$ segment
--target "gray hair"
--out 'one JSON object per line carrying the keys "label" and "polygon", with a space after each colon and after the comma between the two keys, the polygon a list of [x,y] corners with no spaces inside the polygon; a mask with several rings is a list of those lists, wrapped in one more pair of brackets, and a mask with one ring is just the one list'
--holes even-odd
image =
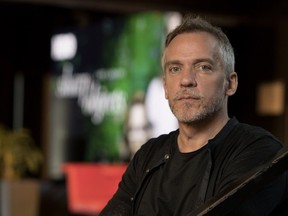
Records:
{"label": "gray hair", "polygon": [[227,74],[234,72],[235,68],[235,60],[234,51],[232,46],[228,38],[224,32],[218,27],[214,26],[210,23],[202,18],[198,16],[195,16],[191,14],[188,14],[184,16],[184,17],[181,24],[168,34],[165,41],[165,48],[169,45],[172,40],[178,35],[183,33],[200,32],[206,32],[210,34],[215,37],[219,44],[221,57],[224,64],[224,67]]}

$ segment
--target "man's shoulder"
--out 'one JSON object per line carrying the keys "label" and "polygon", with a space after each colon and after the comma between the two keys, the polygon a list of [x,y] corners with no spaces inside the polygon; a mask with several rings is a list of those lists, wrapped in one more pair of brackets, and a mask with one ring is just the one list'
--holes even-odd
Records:
{"label": "man's shoulder", "polygon": [[247,139],[248,138],[255,139],[264,138],[268,138],[276,141],[279,142],[277,138],[270,132],[262,127],[245,123],[242,123],[240,122],[234,127],[233,132],[236,134],[243,136]]}
{"label": "man's shoulder", "polygon": [[136,153],[133,159],[134,164],[140,169],[138,170],[144,170],[148,167],[152,167],[159,163],[164,157],[165,159],[165,155],[169,155],[171,152],[172,146],[174,141],[177,136],[178,130],[171,132],[168,134],[164,134],[149,140],[144,144],[141,147]]}
{"label": "man's shoulder", "polygon": [[238,123],[234,125],[226,139],[230,145],[233,143],[240,148],[247,148],[249,145],[252,148],[261,148],[266,149],[264,148],[271,149],[272,151],[276,151],[283,147],[283,144],[271,133],[267,130],[259,126],[257,126],[245,123],[238,122]]}
{"label": "man's shoulder", "polygon": [[136,154],[137,156],[137,158],[149,158],[149,159],[162,157],[163,155],[168,154],[171,152],[171,148],[177,137],[178,132],[179,134],[178,130],[174,130],[176,131],[173,131],[168,134],[164,134],[154,138],[149,139],[145,144],[143,144]]}

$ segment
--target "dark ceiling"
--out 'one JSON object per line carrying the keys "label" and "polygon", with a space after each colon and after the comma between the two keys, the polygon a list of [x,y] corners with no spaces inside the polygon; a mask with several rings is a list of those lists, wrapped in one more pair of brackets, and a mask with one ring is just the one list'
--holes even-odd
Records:
{"label": "dark ceiling", "polygon": [[71,8],[117,12],[124,12],[148,10],[182,11],[183,12],[191,11],[199,13],[208,13],[225,15],[242,16],[284,16],[288,15],[288,1],[284,0],[213,0],[139,0],[71,0],[3,0],[0,2],[13,3],[19,3],[44,5]]}

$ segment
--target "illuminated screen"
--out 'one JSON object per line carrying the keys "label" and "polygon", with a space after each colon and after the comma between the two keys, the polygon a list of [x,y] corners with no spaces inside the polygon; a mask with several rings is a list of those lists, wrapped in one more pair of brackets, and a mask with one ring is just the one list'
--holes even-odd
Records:
{"label": "illuminated screen", "polygon": [[150,138],[168,132],[177,128],[175,119],[170,110],[167,102],[164,97],[161,78],[161,52],[164,38],[167,28],[166,24],[167,16],[161,13],[153,12],[121,16],[112,18],[106,17],[88,26],[62,29],[55,33],[51,39],[51,69],[52,73],[49,83],[51,94],[49,98],[49,131],[50,165],[51,173],[56,175],[57,171],[53,171],[59,163],[67,161],[103,161],[107,162],[128,161],[145,141]]}

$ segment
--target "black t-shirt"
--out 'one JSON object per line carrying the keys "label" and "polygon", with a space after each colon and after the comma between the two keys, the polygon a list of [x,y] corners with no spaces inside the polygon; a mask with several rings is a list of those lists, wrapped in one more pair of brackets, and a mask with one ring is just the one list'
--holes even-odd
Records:
{"label": "black t-shirt", "polygon": [[176,140],[174,140],[173,145],[175,149],[174,153],[165,165],[160,167],[158,171],[154,173],[148,184],[140,203],[138,215],[146,215],[144,216],[156,215],[175,216],[184,215],[194,209],[197,204],[197,198],[204,173],[209,162],[210,158],[207,145],[194,152],[188,153],[180,153],[177,144]]}

